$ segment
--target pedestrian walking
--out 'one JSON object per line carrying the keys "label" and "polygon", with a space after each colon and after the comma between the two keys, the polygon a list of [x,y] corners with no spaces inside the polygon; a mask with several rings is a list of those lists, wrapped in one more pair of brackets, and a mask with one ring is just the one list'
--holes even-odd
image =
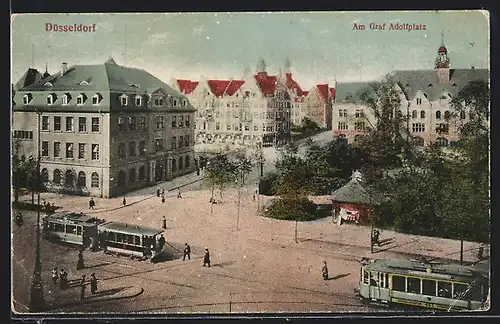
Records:
{"label": "pedestrian walking", "polygon": [[371,244],[373,247],[376,243],[380,248],[380,242],[379,237],[380,239],[380,231],[377,229],[373,229],[371,237]]}
{"label": "pedestrian walking", "polygon": [[254,192],[252,196],[252,201],[255,201],[255,198],[256,196]]}
{"label": "pedestrian walking", "polygon": [[160,197],[160,189],[158,188],[156,193],[158,198]]}
{"label": "pedestrian walking", "polygon": [[89,209],[90,209],[94,210],[95,204],[95,202],[93,198],[90,198],[89,205]]}
{"label": "pedestrian walking", "polygon": [[20,213],[19,212],[16,216],[16,223],[20,228],[23,224],[23,215]]}
{"label": "pedestrian walking", "polygon": [[478,250],[478,252],[477,257],[480,262],[483,259],[484,255],[483,256],[484,252],[484,244],[482,243],[480,243]]}
{"label": "pedestrian walking", "polygon": [[83,301],[85,296],[86,284],[86,274],[82,275],[82,278],[80,282],[80,301]]}
{"label": "pedestrian walking", "polygon": [[150,247],[151,253],[151,263],[154,263],[155,262],[154,258],[155,260],[156,254],[156,250],[153,244],[152,243]]}
{"label": "pedestrian walking", "polygon": [[95,295],[97,291],[97,279],[95,273],[92,273],[90,277],[90,281],[91,291],[92,295]]}
{"label": "pedestrian walking", "polygon": [[159,250],[162,250],[166,242],[164,237],[162,233],[158,241],[159,246]]}
{"label": "pedestrian walking", "polygon": [[165,190],[166,189],[162,188],[162,193],[163,197],[165,194]]}
{"label": "pedestrian walking", "polygon": [[126,204],[126,199],[127,198],[123,197],[122,205],[125,206]]}
{"label": "pedestrian walking", "polygon": [[67,285],[67,274],[65,270],[63,269],[61,269],[59,273],[59,285],[62,290],[66,289]]}
{"label": "pedestrian walking", "polygon": [[182,198],[181,192],[179,187],[178,189],[178,193],[177,198]]}
{"label": "pedestrian walking", "polygon": [[166,223],[166,219],[164,215],[163,218],[163,227],[162,225],[163,229],[166,229],[167,228]]}
{"label": "pedestrian walking", "polygon": [[208,248],[205,248],[205,253],[203,263],[203,267],[205,267],[205,265],[209,265],[207,266],[210,267],[210,254]]}
{"label": "pedestrian walking", "polygon": [[81,250],[80,250],[78,254],[77,270],[80,270],[84,268],[85,267],[84,264],[83,254]]}
{"label": "pedestrian walking", "polygon": [[185,243],[185,246],[183,254],[183,262],[185,259],[187,255],[188,259],[189,261],[190,259],[190,254],[191,250],[189,245],[187,244],[189,243]]}
{"label": "pedestrian walking", "polygon": [[165,203],[165,196],[163,193],[162,197],[161,201],[163,202],[161,203]]}
{"label": "pedestrian walking", "polygon": [[58,269],[56,266],[52,271],[51,277],[53,282],[53,285],[56,286],[57,284],[57,283],[59,276]]}
{"label": "pedestrian walking", "polygon": [[322,275],[324,280],[328,280],[329,276],[328,278],[328,271],[327,262],[325,261],[323,261],[324,264],[322,268]]}

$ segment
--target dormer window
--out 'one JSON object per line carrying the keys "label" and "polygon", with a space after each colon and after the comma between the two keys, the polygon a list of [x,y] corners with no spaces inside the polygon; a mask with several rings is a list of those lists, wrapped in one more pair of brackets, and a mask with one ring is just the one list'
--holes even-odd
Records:
{"label": "dormer window", "polygon": [[23,98],[23,103],[24,105],[28,105],[31,101],[32,99],[32,95],[29,93],[28,93],[24,95]]}
{"label": "dormer window", "polygon": [[125,94],[124,94],[120,96],[120,100],[121,106],[127,106],[128,104],[128,96]]}
{"label": "dormer window", "polygon": [[79,105],[83,105],[85,102],[87,98],[85,94],[82,93],[78,95],[76,99],[76,104]]}
{"label": "dormer window", "polygon": [[49,94],[46,99],[46,104],[49,105],[53,105],[56,100],[56,98],[55,94]]}
{"label": "dormer window", "polygon": [[89,84],[90,83],[85,80],[84,80],[80,82],[79,85],[84,86],[88,86]]}
{"label": "dormer window", "polygon": [[95,94],[92,98],[92,104],[95,105],[99,105],[102,99],[102,97],[99,93]]}
{"label": "dormer window", "polygon": [[44,83],[44,86],[47,87],[52,87],[53,86],[52,83],[48,82]]}
{"label": "dormer window", "polygon": [[139,107],[142,105],[142,97],[139,95],[138,94],[135,98],[135,104],[138,108]]}
{"label": "dormer window", "polygon": [[407,84],[406,83],[405,87],[409,87],[411,85]]}
{"label": "dormer window", "polygon": [[433,85],[431,84],[429,84],[428,87],[433,87]]}
{"label": "dormer window", "polygon": [[452,87],[457,87],[457,85],[458,84],[454,83],[453,82]]}
{"label": "dormer window", "polygon": [[187,100],[184,99],[182,102],[182,104],[185,108],[187,105]]}
{"label": "dormer window", "polygon": [[158,97],[154,99],[154,102],[155,106],[162,106],[163,104],[163,99],[162,97]]}
{"label": "dormer window", "polygon": [[178,102],[177,99],[173,99],[173,106],[176,107],[177,107]]}
{"label": "dormer window", "polygon": [[64,93],[61,99],[62,103],[62,105],[68,105],[68,104],[71,99],[71,95],[69,93],[65,93],[65,95]]}
{"label": "dormer window", "polygon": [[131,84],[130,87],[135,88],[139,88],[139,85],[135,84]]}
{"label": "dormer window", "polygon": [[417,98],[416,100],[416,104],[419,105],[423,104],[422,103],[422,99],[421,98]]}

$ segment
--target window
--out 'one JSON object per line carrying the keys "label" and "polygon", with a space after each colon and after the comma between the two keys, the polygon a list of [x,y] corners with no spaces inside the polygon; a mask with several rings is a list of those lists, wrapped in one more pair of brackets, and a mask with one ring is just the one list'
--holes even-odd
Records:
{"label": "window", "polygon": [[132,156],[136,156],[136,143],[134,142],[130,142],[129,145],[129,156],[134,157]]}
{"label": "window", "polygon": [[55,169],[53,172],[53,182],[56,184],[60,184],[61,182],[61,173],[59,169]]}
{"label": "window", "polygon": [[436,125],[436,133],[439,134],[449,134],[449,124],[445,123],[441,123]]}
{"label": "window", "polygon": [[179,127],[184,127],[184,116],[179,116]]}
{"label": "window", "polygon": [[180,136],[179,139],[179,143],[178,147],[181,148],[182,148],[184,143],[183,136]]}
{"label": "window", "polygon": [[77,230],[76,227],[78,226],[72,225],[66,225],[66,230],[65,232],[69,234],[76,234]]}
{"label": "window", "polygon": [[176,107],[177,107],[178,103],[178,100],[177,99],[173,99],[173,106]]}
{"label": "window", "polygon": [[416,119],[418,114],[416,110],[413,110],[412,113],[412,118],[415,119]]}
{"label": "window", "polygon": [[44,183],[48,182],[49,180],[48,170],[45,168],[44,167],[41,171],[41,181]]}
{"label": "window", "polygon": [[61,131],[61,117],[59,116],[54,116],[54,131]]}
{"label": "window", "polygon": [[99,188],[99,177],[98,173],[94,172],[93,172],[91,176],[91,187],[94,188]]}
{"label": "window", "polygon": [[47,96],[46,101],[47,105],[53,105],[55,101],[55,95],[51,94]]}
{"label": "window", "polygon": [[437,285],[435,280],[422,279],[422,294],[425,295],[432,296],[436,296],[436,289]]}
{"label": "window", "polygon": [[447,147],[448,145],[448,140],[445,138],[439,137],[441,138],[437,138],[436,143],[438,147]]}
{"label": "window", "polygon": [[101,100],[101,96],[99,94],[95,94],[92,98],[92,103],[93,105],[97,105],[99,104]]}
{"label": "window", "polygon": [[417,98],[416,100],[416,104],[419,105],[423,104],[422,103],[422,99],[421,98]]}
{"label": "window", "polygon": [[369,284],[370,276],[370,272],[368,270],[364,269],[363,270],[363,281],[365,284]]}
{"label": "window", "polygon": [[156,118],[156,129],[163,129],[164,127],[164,116],[160,115],[157,115]]}
{"label": "window", "polygon": [[129,184],[133,184],[136,180],[136,172],[135,168],[131,168],[129,171]]}
{"label": "window", "polygon": [[120,96],[120,102],[121,106],[127,106],[128,104],[128,99],[127,95],[123,94],[124,95]]}
{"label": "window", "polygon": [[425,124],[423,123],[412,123],[412,132],[425,132]]}
{"label": "window", "polygon": [[139,123],[139,129],[140,131],[144,131],[146,128],[146,117],[144,116],[140,116]]}
{"label": "window", "polygon": [[142,105],[142,97],[138,95],[138,96],[135,97],[135,104],[138,108],[139,107]]}
{"label": "window", "polygon": [[420,118],[423,119],[426,117],[425,111],[423,109],[420,113]]}
{"label": "window", "polygon": [[87,130],[87,124],[86,117],[79,117],[79,132],[86,132]]}
{"label": "window", "polygon": [[156,139],[155,142],[155,146],[156,152],[163,151],[164,147],[163,146],[163,139]]}
{"label": "window", "polygon": [[76,104],[79,105],[83,105],[86,99],[86,98],[85,94],[81,94],[77,96]]}
{"label": "window", "polygon": [[355,130],[357,130],[364,131],[365,129],[365,122],[355,122],[355,127],[354,125]]}
{"label": "window", "polygon": [[175,128],[177,125],[177,120],[176,116],[172,116],[172,128]]}
{"label": "window", "polygon": [[119,158],[124,158],[126,157],[125,148],[125,144],[123,143],[119,143],[118,148],[118,154]]}
{"label": "window", "polygon": [[172,137],[171,148],[172,149],[176,149],[177,144],[176,143],[177,138],[176,137]]}
{"label": "window", "polygon": [[61,143],[59,142],[54,142],[54,149],[53,154],[55,158],[56,158],[60,157]]}
{"label": "window", "polygon": [[68,105],[69,100],[70,102],[70,98],[69,94],[65,94],[61,97],[62,105]]}
{"label": "window", "polygon": [[91,128],[92,132],[99,132],[100,130],[100,121],[99,117],[92,117],[91,120]]}
{"label": "window", "polygon": [[359,109],[356,109],[355,113],[355,117],[358,118],[360,117],[360,113]]}
{"label": "window", "polygon": [[49,117],[47,116],[42,116],[42,125],[41,130],[44,131],[48,131],[49,129]]}
{"label": "window", "polygon": [[464,299],[465,295],[466,294],[468,289],[468,285],[459,283],[453,283],[453,298],[456,299]]}
{"label": "window", "polygon": [[49,154],[49,145],[48,141],[42,141],[41,152],[42,156],[47,157]]}
{"label": "window", "polygon": [[441,112],[440,111],[436,111],[435,115],[436,117],[436,119],[441,119]]}
{"label": "window", "polygon": [[190,137],[189,135],[185,135],[185,147],[189,147],[190,141]]}
{"label": "window", "polygon": [[407,292],[412,293],[419,294],[421,293],[420,284],[420,279],[418,278],[408,277],[407,280]]}
{"label": "window", "polygon": [[145,180],[145,165],[144,167],[143,165],[139,167],[139,174],[138,178],[140,182],[141,181]]}
{"label": "window", "polygon": [[466,118],[466,115],[465,111],[460,111],[460,119],[462,119],[462,120]]}
{"label": "window", "polygon": [[254,131],[258,131],[258,127],[256,124],[254,127]]}
{"label": "window", "polygon": [[180,171],[181,170],[185,167],[183,165],[183,161],[184,161],[182,157],[179,157],[178,163],[178,167]]}
{"label": "window", "polygon": [[163,98],[155,98],[154,101],[155,105],[158,106],[162,106],[163,104]]}
{"label": "window", "polygon": [[92,144],[92,160],[99,160],[99,144]]}
{"label": "window", "polygon": [[404,292],[406,291],[405,286],[405,277],[396,275],[393,275],[392,278],[392,289],[396,291]]}
{"label": "window", "polygon": [[86,187],[86,174],[82,171],[81,170],[78,174],[77,182],[77,186],[82,187]]}
{"label": "window", "polygon": [[66,117],[66,131],[69,132],[73,132],[74,130],[74,122],[73,117]]}
{"label": "window", "polygon": [[220,130],[221,124],[220,126],[220,122],[216,122],[215,128],[216,130]]}
{"label": "window", "polygon": [[188,168],[190,167],[190,158],[189,156],[185,156],[185,167]]}
{"label": "window", "polygon": [[338,125],[338,129],[341,130],[347,130],[348,128],[348,124],[345,122],[339,122]]}
{"label": "window", "polygon": [[250,127],[249,125],[245,125],[245,131],[249,131]]}
{"label": "window", "polygon": [[172,172],[176,172],[177,170],[177,163],[176,159],[172,159]]}
{"label": "window", "polygon": [[449,111],[445,111],[444,116],[444,117],[446,120],[450,119],[451,115]]}
{"label": "window", "polygon": [[412,141],[415,146],[424,146],[424,139],[420,137],[416,136],[418,137],[414,137],[413,136]]}
{"label": "window", "polygon": [[140,141],[139,144],[139,155],[145,155],[146,153],[146,142],[144,141]]}
{"label": "window", "polygon": [[24,105],[28,105],[30,102],[32,98],[32,95],[30,94],[25,94],[23,97],[23,103]]}
{"label": "window", "polygon": [[85,157],[85,143],[79,143],[78,146],[78,159],[84,159]]}
{"label": "window", "polygon": [[66,158],[71,158],[75,157],[73,155],[73,143],[66,143]]}
{"label": "window", "polygon": [[226,130],[231,130],[231,125],[229,124],[227,124],[226,128],[228,129]]}
{"label": "window", "polygon": [[188,114],[185,119],[185,125],[186,127],[190,127],[190,117]]}
{"label": "window", "polygon": [[135,117],[130,117],[128,118],[129,126],[129,131],[133,132],[136,131],[137,127],[137,118]]}
{"label": "window", "polygon": [[123,117],[118,117],[118,130],[119,132],[123,132],[124,130],[124,121]]}

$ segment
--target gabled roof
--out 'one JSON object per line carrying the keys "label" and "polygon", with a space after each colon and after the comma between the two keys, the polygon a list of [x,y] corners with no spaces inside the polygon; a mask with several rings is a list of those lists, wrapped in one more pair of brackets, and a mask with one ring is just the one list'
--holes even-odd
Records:
{"label": "gabled roof", "polygon": [[294,92],[299,96],[301,96],[303,95],[303,91],[298,83],[293,79],[292,74],[293,73],[287,72],[286,75],[286,87],[290,90]]}
{"label": "gabled roof", "polygon": [[196,88],[199,83],[200,82],[187,80],[178,79],[177,82],[178,85],[181,92],[182,93],[188,95],[192,93]]}
{"label": "gabled roof", "polygon": [[321,95],[321,96],[327,104],[329,95],[328,92],[328,84],[319,84],[315,87],[317,87]]}
{"label": "gabled roof", "polygon": [[208,84],[214,96],[219,97],[224,95],[228,87],[231,82],[230,80],[208,80]]}
{"label": "gabled roof", "polygon": [[232,80],[228,86],[225,92],[225,94],[231,96],[235,94],[241,87],[245,82],[246,81],[240,80]]}
{"label": "gabled roof", "polygon": [[277,77],[275,76],[269,76],[268,77],[267,72],[258,72],[255,76],[258,85],[261,90],[263,95],[275,94],[277,82]]}
{"label": "gabled roof", "polygon": [[367,190],[363,187],[359,181],[353,178],[345,185],[332,193],[332,201],[337,202],[368,205],[379,204],[381,198],[374,194],[369,194]]}
{"label": "gabled roof", "polygon": [[19,90],[34,83],[36,83],[43,79],[42,75],[37,69],[29,68],[18,81],[14,86],[14,90]]}

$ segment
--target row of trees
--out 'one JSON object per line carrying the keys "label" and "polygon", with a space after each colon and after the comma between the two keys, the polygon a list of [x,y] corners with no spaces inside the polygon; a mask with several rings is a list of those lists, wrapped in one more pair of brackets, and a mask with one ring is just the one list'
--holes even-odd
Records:
{"label": "row of trees", "polygon": [[[372,110],[378,122],[370,127],[367,134],[358,143],[348,144],[343,139],[335,139],[324,146],[308,141],[304,157],[300,157],[294,144],[287,147],[284,154],[276,163],[276,173],[268,174],[266,178],[270,184],[269,194],[277,195],[281,197],[275,208],[269,208],[271,217],[290,219],[314,219],[313,211],[309,211],[310,215],[304,216],[307,195],[320,195],[329,194],[346,183],[354,170],[360,170],[364,174],[365,187],[374,194],[382,194],[386,199],[375,209],[377,226],[391,227],[407,233],[482,241],[488,241],[490,229],[489,164],[489,86],[481,81],[468,83],[451,102],[453,112],[449,118],[458,121],[458,117],[468,110],[469,119],[459,126],[459,139],[452,148],[444,150],[432,144],[424,148],[417,146],[412,140],[407,125],[407,118],[400,111],[402,96],[393,81],[388,78],[382,82],[374,83],[359,94],[365,106]],[[436,128],[438,134],[442,129]]]}

